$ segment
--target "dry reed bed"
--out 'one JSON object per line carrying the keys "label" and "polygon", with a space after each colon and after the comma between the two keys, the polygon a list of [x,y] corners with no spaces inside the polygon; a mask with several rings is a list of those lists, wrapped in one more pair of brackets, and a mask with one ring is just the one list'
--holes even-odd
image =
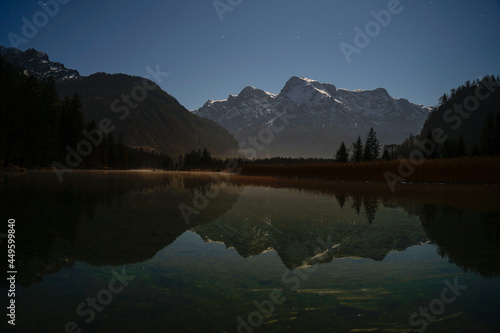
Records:
{"label": "dry reed bed", "polygon": [[466,157],[465,158],[413,161],[414,165],[421,164],[417,166],[413,166],[406,161],[384,161],[353,163],[333,163],[294,165],[243,165],[241,175],[254,176],[265,176],[295,178],[339,180],[348,181],[377,181],[386,182],[387,171],[395,176],[404,178],[404,182],[431,183],[481,184],[500,184],[500,157]]}

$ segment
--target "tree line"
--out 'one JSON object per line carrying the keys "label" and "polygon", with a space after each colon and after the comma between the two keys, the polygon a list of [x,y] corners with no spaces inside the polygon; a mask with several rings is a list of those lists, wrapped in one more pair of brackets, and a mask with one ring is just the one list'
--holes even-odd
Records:
{"label": "tree line", "polygon": [[[339,162],[359,162],[363,161],[408,159],[417,151],[421,151],[423,157],[432,159],[465,157],[466,156],[500,156],[500,89],[496,88],[500,83],[500,76],[488,75],[481,79],[469,81],[455,89],[451,89],[450,93],[441,96],[435,110],[430,113],[420,134],[416,135],[412,134],[400,144],[392,144],[384,145],[381,156],[379,156],[381,149],[375,133],[371,128],[364,145],[359,136],[350,149],[342,142],[335,155],[335,160]],[[471,104],[475,97],[477,101],[476,105]],[[440,137],[436,134],[436,130],[442,133]],[[487,96],[481,99],[477,96]]]}
{"label": "tree line", "polygon": [[244,163],[242,158],[228,158],[224,159],[213,157],[206,147],[203,150],[199,149],[197,150],[193,149],[190,153],[186,153],[175,158],[169,156],[165,156],[163,164],[163,170],[179,170],[183,171],[204,170],[210,170],[219,171],[227,169],[227,165],[241,165]]}
{"label": "tree line", "polygon": [[[451,158],[469,156],[500,156],[500,89],[498,89],[500,82],[500,76],[489,75],[479,80],[469,81],[455,89],[451,89],[450,94],[443,94],[439,99],[438,105],[434,111],[430,113],[422,130],[419,135],[411,135],[399,145],[388,145],[384,147],[388,152],[389,159],[395,159],[399,157],[408,158],[413,151],[418,150],[425,151],[420,147],[424,141],[436,148],[425,154],[425,158]],[[435,131],[443,133],[440,136]],[[441,136],[445,138],[443,142]]]}
{"label": "tree line", "polygon": [[340,163],[345,163],[349,161],[354,162],[366,162],[375,161],[379,159],[380,155],[380,143],[378,139],[376,133],[371,127],[366,137],[364,145],[360,136],[358,136],[357,140],[352,143],[352,148],[348,150],[343,140],[340,145],[335,155],[335,160]]}
{"label": "tree line", "polygon": [[77,95],[60,101],[56,91],[54,80],[39,81],[32,76],[27,76],[0,57],[0,104],[1,108],[0,119],[1,132],[0,143],[0,151],[3,164],[7,166],[12,163],[22,166],[28,167],[48,165],[62,154],[61,148],[73,142],[76,129],[81,129],[83,122],[81,112],[81,104]]}
{"label": "tree line", "polygon": [[445,158],[455,158],[469,156],[500,156],[500,111],[496,116],[490,111],[482,127],[480,139],[478,144],[468,145],[464,139],[463,135],[459,135],[457,139],[448,137],[443,143],[438,142],[430,129],[424,138],[410,134],[408,138],[400,144],[392,144],[384,145],[380,156],[380,144],[373,129],[369,130],[364,146],[360,136],[352,145],[352,149],[348,149],[345,145],[343,140],[335,155],[335,160],[342,163],[349,162],[363,162],[379,160],[395,160],[403,158],[408,159],[413,151],[419,150],[422,151],[422,144],[419,145],[419,141],[425,140],[426,145],[431,144],[433,148],[431,153],[426,152],[425,157],[430,159]]}
{"label": "tree line", "polygon": [[474,144],[468,144],[461,133],[458,138],[448,137],[441,144],[431,128],[427,133],[426,137],[410,135],[401,145],[388,145],[383,148],[388,151],[388,159],[396,159],[400,157],[409,158],[412,151],[419,150],[423,151],[421,147],[418,143],[423,141],[433,146],[432,153],[426,153],[425,157],[430,159],[449,158],[454,158],[470,156],[500,156],[500,112],[495,116],[491,111],[487,116],[480,133],[479,142]]}

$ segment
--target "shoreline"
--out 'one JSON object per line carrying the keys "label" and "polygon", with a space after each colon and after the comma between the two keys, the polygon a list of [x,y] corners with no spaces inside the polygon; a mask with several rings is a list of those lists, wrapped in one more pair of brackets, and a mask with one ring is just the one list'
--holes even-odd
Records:
{"label": "shoreline", "polygon": [[[500,186],[500,157],[463,157],[463,158],[416,161],[420,165],[414,167],[407,161],[394,160],[388,161],[335,163],[282,165],[268,164],[242,164],[240,173],[232,173],[226,170],[173,170],[151,169],[75,169],[71,172],[152,172],[161,173],[166,172],[184,174],[221,173],[233,176],[254,177],[265,177],[277,179],[282,179],[312,181],[327,181],[343,183],[352,183],[367,184],[371,183],[388,184],[388,180],[392,180],[394,184],[410,185],[417,184],[442,185],[459,185]],[[6,167],[0,167],[0,175],[8,176],[29,174],[31,172],[55,172],[51,169],[42,167],[30,169],[12,165]]]}

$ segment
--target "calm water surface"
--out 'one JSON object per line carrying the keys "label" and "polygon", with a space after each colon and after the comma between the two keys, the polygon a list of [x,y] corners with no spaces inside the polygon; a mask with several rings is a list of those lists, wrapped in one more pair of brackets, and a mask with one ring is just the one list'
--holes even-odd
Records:
{"label": "calm water surface", "polygon": [[[392,194],[385,184],[362,184],[268,179],[204,174],[136,172],[72,172],[61,185],[53,173],[37,173],[1,179],[2,233],[6,232],[6,219],[16,218],[17,307],[15,330],[2,320],[0,331],[26,332],[218,332],[500,332],[500,191],[499,187],[421,185],[401,186]],[[188,225],[179,208],[180,203],[189,219]],[[8,292],[4,281],[1,292]]]}

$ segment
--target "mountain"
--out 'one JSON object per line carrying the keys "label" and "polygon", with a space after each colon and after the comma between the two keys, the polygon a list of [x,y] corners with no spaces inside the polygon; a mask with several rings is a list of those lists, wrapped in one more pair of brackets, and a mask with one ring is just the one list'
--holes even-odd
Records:
{"label": "mountain", "polygon": [[[132,99],[130,108],[122,99],[123,94],[130,94],[135,87],[142,87],[144,78],[122,74],[113,74],[97,73],[77,80],[65,81],[55,85],[61,97],[70,96],[76,93],[81,97],[86,122],[94,119],[97,123],[104,118],[109,118],[116,127],[114,134],[118,136],[123,135],[123,143],[131,147],[153,150],[174,156],[196,149],[207,148],[213,155],[220,156],[235,155],[237,148],[237,143],[234,138],[227,130],[210,120],[199,117],[185,109],[177,100],[151,81],[147,84],[156,87],[148,92],[145,101],[135,103]],[[115,100],[120,101],[116,105],[115,110],[112,105]]]}
{"label": "mountain", "polygon": [[56,82],[63,82],[69,80],[82,78],[77,70],[68,69],[62,64],[58,62],[51,62],[47,54],[31,48],[25,51],[12,47],[7,48],[0,45],[0,55],[10,63],[16,67],[24,69],[26,74],[27,73],[31,74],[39,79],[46,79],[52,76]]}
{"label": "mountain", "polygon": [[[16,229],[18,245],[16,255],[19,268],[18,282],[25,287],[41,281],[45,276],[56,273],[62,268],[71,267],[77,262],[84,262],[90,265],[124,265],[142,262],[151,258],[161,250],[173,243],[175,239],[194,226],[210,222],[229,211],[238,200],[242,188],[228,187],[220,188],[220,192],[200,214],[190,216],[189,226],[179,212],[179,202],[192,206],[193,191],[203,188],[206,184],[214,181],[212,177],[202,174],[192,177],[175,174],[154,173],[130,173],[125,178],[119,173],[73,173],[67,176],[68,181],[63,183],[55,182],[52,173],[25,174],[18,177],[0,179],[0,185],[9,186],[10,192],[1,191],[0,196],[2,202],[19,203],[9,205],[10,212],[27,222]],[[37,209],[35,197],[43,196],[47,201]],[[35,223],[42,215],[47,224]],[[24,189],[28,189],[28,196],[22,194]]]}
{"label": "mountain", "polygon": [[469,81],[453,90],[449,94],[445,94],[441,97],[439,106],[430,114],[420,133],[422,139],[427,138],[429,132],[440,128],[446,136],[452,140],[457,140],[461,135],[467,148],[471,149],[472,147],[481,145],[481,139],[482,133],[488,114],[492,113],[493,116],[500,117],[500,89],[498,89],[500,82],[500,76],[489,75],[480,80]]}
{"label": "mountain", "polygon": [[[140,77],[121,74],[113,74],[98,73],[88,76],[82,76],[75,70],[68,69],[62,64],[50,61],[47,54],[31,49],[24,51],[14,48],[0,47],[0,54],[6,61],[23,70],[26,75],[30,74],[39,79],[55,78],[58,93],[61,98],[78,94],[82,100],[84,117],[86,122],[94,121],[98,124],[104,118],[110,119],[115,127],[113,134],[117,137],[122,137],[122,142],[128,146],[138,148],[142,147],[145,151],[156,151],[176,157],[181,154],[200,149],[206,148],[215,156],[232,156],[237,154],[238,143],[228,131],[214,122],[200,117],[190,112],[179,103],[175,98],[164,91],[156,84],[149,80]],[[145,83],[149,89],[144,88]],[[132,94],[137,91],[137,95]]]}
{"label": "mountain", "polygon": [[397,228],[397,225],[385,224],[378,228],[371,227],[368,223],[364,224],[343,224],[341,229],[333,220],[320,224],[317,220],[303,225],[297,224],[292,227],[271,222],[272,218],[268,217],[261,220],[253,220],[243,223],[239,220],[232,221],[228,220],[214,222],[196,227],[195,230],[205,242],[216,242],[225,244],[227,248],[234,248],[241,256],[246,258],[259,255],[274,249],[285,266],[290,269],[311,265],[315,262],[320,263],[328,263],[335,259],[354,258],[369,258],[376,261],[382,261],[391,251],[403,251],[412,246],[419,245],[427,241],[421,225],[417,222],[405,228]]}
{"label": "mountain", "polygon": [[[215,121],[229,130],[240,143],[240,148],[257,147],[258,156],[274,156],[331,157],[343,139],[349,146],[360,134],[363,138],[370,128],[374,128],[382,144],[400,142],[408,137],[410,133],[416,134],[420,131],[431,109],[427,107],[411,103],[405,99],[392,98],[385,89],[379,88],[371,91],[338,89],[333,85],[301,77],[293,76],[285,85],[279,94],[275,95],[253,87],[246,87],[237,95],[230,95],[227,100],[214,101],[210,100],[193,113]],[[258,139],[253,144],[251,142],[253,137]]]}
{"label": "mountain", "polygon": [[[317,263],[328,263],[335,259],[348,258],[368,258],[381,262],[391,251],[403,251],[409,247],[425,243],[427,239],[419,219],[407,219],[409,212],[401,208],[387,207],[382,206],[382,202],[376,198],[355,196],[349,197],[336,197],[346,205],[333,203],[325,210],[325,201],[317,201],[289,191],[285,201],[279,191],[268,191],[264,197],[261,191],[246,188],[239,200],[230,211],[211,223],[195,226],[194,231],[206,242],[224,243],[227,248],[233,248],[243,257],[247,258],[274,250],[287,268],[292,269]],[[381,216],[399,216],[399,218],[375,218],[377,210]],[[401,223],[402,219],[406,219],[404,224]]]}

